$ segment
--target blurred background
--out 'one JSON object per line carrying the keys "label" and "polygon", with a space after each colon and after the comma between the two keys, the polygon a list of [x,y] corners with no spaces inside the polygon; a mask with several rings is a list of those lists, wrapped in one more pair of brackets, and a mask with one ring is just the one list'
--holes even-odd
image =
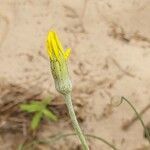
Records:
{"label": "blurred background", "polygon": [[[137,109],[139,112],[143,111],[143,119],[147,125],[150,120],[149,114],[150,112],[150,68],[150,0],[132,0],[128,1],[122,0],[61,0],[0,0],[0,150],[17,150],[18,146],[22,143],[30,142],[34,139],[47,139],[49,136],[60,133],[69,133],[73,131],[67,112],[63,98],[55,90],[53,79],[50,72],[49,59],[46,50],[45,43],[48,31],[53,29],[58,33],[65,49],[71,47],[71,56],[68,63],[70,75],[73,83],[73,92],[72,94],[74,106],[81,126],[85,133],[91,133],[101,137],[112,143],[120,150],[145,150],[144,147],[148,145],[148,141],[143,137],[143,128],[137,120],[130,124],[130,122],[134,117],[134,111],[124,102],[118,107],[111,106],[110,102],[112,98],[118,99],[122,96],[126,97]],[[47,96],[51,96],[52,102],[49,107],[59,118],[57,122],[42,120],[42,124],[36,133],[30,133],[28,127],[32,117],[21,112],[19,108],[19,103],[28,102],[32,100],[41,100]],[[54,143],[45,145],[37,144],[35,150],[46,150],[50,149],[55,150],[77,150],[81,149],[77,137],[68,137]],[[99,141],[90,138],[88,139],[91,150],[108,150],[112,148]]]}

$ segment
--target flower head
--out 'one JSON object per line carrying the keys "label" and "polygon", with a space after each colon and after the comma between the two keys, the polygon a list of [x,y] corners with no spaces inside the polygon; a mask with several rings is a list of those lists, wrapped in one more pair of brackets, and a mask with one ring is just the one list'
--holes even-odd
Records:
{"label": "flower head", "polygon": [[68,48],[65,52],[58,37],[55,31],[50,31],[48,34],[46,46],[47,46],[47,49],[50,60],[51,70],[55,83],[56,90],[63,94],[65,94],[69,92],[71,92],[72,87],[71,82],[69,76],[67,64],[67,60],[70,54],[70,48]]}

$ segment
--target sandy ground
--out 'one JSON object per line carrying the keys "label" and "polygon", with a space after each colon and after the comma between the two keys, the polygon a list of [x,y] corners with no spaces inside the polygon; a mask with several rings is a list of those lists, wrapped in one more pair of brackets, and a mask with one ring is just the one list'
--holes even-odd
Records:
{"label": "sandy ground", "polygon": [[[73,84],[73,99],[76,110],[80,119],[80,123],[85,132],[94,134],[103,138],[113,143],[121,150],[136,150],[144,145],[148,145],[147,140],[143,136],[143,129],[137,120],[126,132],[121,128],[124,123],[132,118],[134,114],[130,107],[125,102],[115,109],[110,106],[110,101],[113,97],[124,96],[130,100],[139,112],[150,103],[150,68],[150,0],[132,0],[128,1],[122,0],[53,0],[41,0],[37,1],[33,0],[0,0],[0,93],[0,105],[4,105],[4,103],[14,103],[18,98],[23,101],[21,94],[25,100],[28,95],[37,94],[43,97],[50,94],[54,99],[60,100],[59,94],[55,90],[53,80],[50,73],[49,60],[46,52],[45,43],[46,35],[49,30],[54,29],[58,32],[65,48],[71,47],[72,51],[69,63],[70,72]],[[71,132],[72,128],[68,118],[59,116],[61,119],[57,123],[45,122],[38,133],[38,137],[46,138],[51,135],[61,132],[66,133]],[[9,129],[6,133],[1,133],[0,142],[0,150],[16,150],[17,145],[25,138],[21,132],[11,133]],[[77,150],[79,143],[76,137],[71,137],[66,139],[61,140],[50,146],[40,146],[36,149],[45,150],[49,149],[56,150],[60,149],[67,150]],[[101,142],[93,139],[89,139],[91,150],[109,150],[110,148]],[[144,121],[148,124],[150,110],[147,110],[143,116]],[[4,121],[1,116],[0,128],[5,125]]]}

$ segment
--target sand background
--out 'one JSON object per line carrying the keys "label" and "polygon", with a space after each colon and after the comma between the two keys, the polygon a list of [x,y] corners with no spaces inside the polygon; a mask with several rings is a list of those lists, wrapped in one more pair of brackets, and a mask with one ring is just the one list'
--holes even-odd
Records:
{"label": "sand background", "polygon": [[[2,106],[6,103],[15,103],[18,99],[22,101],[27,100],[28,95],[32,95],[43,97],[49,95],[58,102],[58,110],[65,106],[63,100],[55,90],[53,80],[50,73],[49,60],[46,52],[45,41],[48,31],[52,29],[57,31],[63,43],[65,48],[71,47],[72,51],[69,63],[70,72],[73,84],[73,101],[82,127],[86,133],[91,133],[99,136],[115,144],[121,150],[135,150],[149,143],[143,138],[143,130],[139,122],[135,122],[127,131],[123,131],[121,127],[123,123],[132,118],[134,114],[130,107],[125,103],[116,108],[110,107],[110,101],[112,97],[124,96],[130,100],[139,112],[150,103],[150,68],[150,0],[131,0],[129,1],[121,0],[41,0],[37,1],[33,0],[0,0],[0,105]],[[48,122],[44,122],[37,136],[45,138],[56,133],[61,132],[66,133],[72,130],[71,125],[67,116],[63,117],[60,115],[60,120],[56,123]],[[16,147],[25,137],[19,132],[11,133],[9,129],[7,132],[1,134],[0,141],[0,150],[14,150]],[[49,147],[39,145],[37,149],[44,150],[50,149],[55,150],[61,149],[66,150],[75,150],[79,149],[79,142],[74,136],[57,142]],[[111,148],[96,140],[88,139],[91,146],[91,150],[107,150]],[[11,124],[2,114],[1,118],[0,127],[4,127],[10,125],[11,129]],[[148,124],[150,110],[147,110],[143,116],[144,121]],[[18,113],[15,117],[18,118]]]}

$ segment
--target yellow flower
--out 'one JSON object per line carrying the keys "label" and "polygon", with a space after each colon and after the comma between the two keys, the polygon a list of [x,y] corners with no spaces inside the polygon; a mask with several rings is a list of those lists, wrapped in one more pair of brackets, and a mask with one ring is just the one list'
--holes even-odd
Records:
{"label": "yellow flower", "polygon": [[70,48],[68,48],[65,52],[63,49],[60,41],[55,31],[50,31],[48,34],[46,46],[47,46],[48,53],[50,60],[51,71],[55,82],[55,86],[57,91],[63,94],[66,94],[72,90],[72,85],[69,76],[67,64],[67,60],[70,54]]}
{"label": "yellow flower", "polygon": [[49,56],[51,61],[55,60],[60,61],[62,60],[60,59],[64,59],[67,60],[70,54],[71,49],[69,48],[65,51],[64,51],[59,39],[55,31],[50,31],[48,34],[47,43],[47,47]]}

